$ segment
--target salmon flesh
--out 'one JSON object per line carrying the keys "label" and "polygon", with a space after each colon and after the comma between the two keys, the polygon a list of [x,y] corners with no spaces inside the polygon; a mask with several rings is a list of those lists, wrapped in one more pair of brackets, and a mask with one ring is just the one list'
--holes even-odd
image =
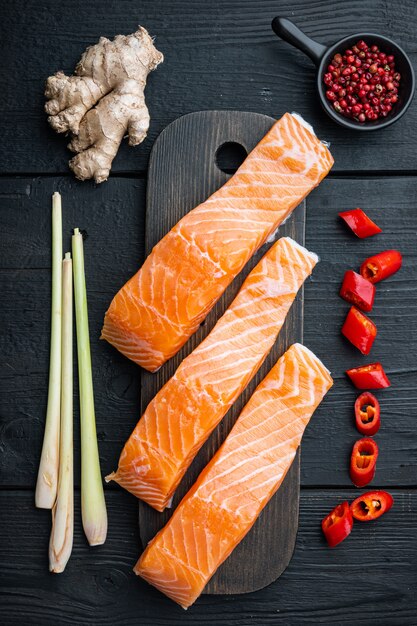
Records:
{"label": "salmon flesh", "polygon": [[177,352],[197,329],[227,287],[256,251],[330,170],[334,161],[328,149],[314,134],[309,126],[298,116],[287,113],[276,122],[227,183],[201,204],[182,218],[176,225],[154,248],[139,271],[123,286],[113,299],[106,314],[101,336],[129,358],[152,373]]}
{"label": "salmon flesh", "polygon": [[117,482],[123,487],[159,511],[169,505],[175,490],[199,449],[258,370],[274,343],[298,291],[312,271],[319,258],[313,253],[308,251],[290,238],[284,237],[276,242],[247,277],[235,299],[206,338],[180,365],[174,375],[162,388],[150,403],[124,447],[120,457],[117,471],[106,478]]}
{"label": "salmon flesh", "polygon": [[189,607],[198,597],[216,570],[248,532],[270,499],[280,486],[293,461],[305,429],[312,415],[333,383],[330,373],[313,353],[300,344],[294,344],[279,360],[260,384],[241,413],[228,437],[185,496],[166,525],[149,544],[134,568],[135,572],[184,608]]}

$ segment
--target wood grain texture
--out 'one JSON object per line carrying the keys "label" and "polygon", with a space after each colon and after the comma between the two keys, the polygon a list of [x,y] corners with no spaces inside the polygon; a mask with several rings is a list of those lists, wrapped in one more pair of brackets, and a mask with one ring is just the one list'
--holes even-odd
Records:
{"label": "wood grain texture", "polygon": [[137,507],[134,499],[122,491],[106,493],[109,518],[109,531],[106,545],[88,548],[81,526],[79,493],[75,499],[75,527],[73,552],[64,574],[56,575],[47,573],[47,549],[50,524],[49,512],[34,509],[32,493],[23,491],[0,492],[0,557],[2,564],[0,572],[0,621],[3,626],[65,626],[73,624],[80,626],[214,626],[310,626],[316,623],[331,626],[416,626],[417,598],[415,593],[417,549],[417,493],[394,490],[395,505],[392,511],[375,523],[357,524],[348,540],[333,550],[327,548],[321,533],[320,522],[336,503],[356,495],[356,490],[301,490],[300,523],[295,552],[290,564],[279,580],[262,591],[241,596],[201,596],[193,607],[186,612],[132,573],[132,569],[140,550],[136,521]]}
{"label": "wood grain texture", "polygon": [[375,0],[367,11],[362,0],[313,0],[272,1],[268,0],[199,0],[189,1],[143,0],[140,4],[117,0],[46,0],[10,0],[0,4],[0,22],[5,33],[2,60],[7,72],[0,109],[0,171],[12,173],[47,172],[67,172],[70,155],[65,137],[57,135],[48,125],[44,111],[44,82],[48,76],[61,68],[71,74],[85,47],[95,43],[101,35],[110,36],[132,32],[140,22],[155,36],[157,47],[165,54],[165,62],[150,76],[146,94],[151,116],[149,137],[142,146],[130,149],[124,140],[113,166],[113,172],[145,171],[152,143],[165,126],[182,114],[203,109],[235,109],[260,112],[277,118],[287,111],[298,111],[313,123],[319,136],[331,141],[335,159],[334,170],[416,170],[417,106],[416,99],[402,121],[383,131],[358,135],[338,127],[320,108],[314,88],[314,65],[304,55],[276,37],[270,26],[273,16],[280,14],[294,20],[310,36],[327,45],[360,29],[378,32],[393,38],[405,49],[415,64],[417,60],[417,41],[415,35],[417,4],[412,0]]}
{"label": "wood grain texture", "polygon": [[[236,143],[249,153],[270,128],[275,120],[258,114],[241,112],[201,112],[182,117],[165,129],[158,139],[152,151],[148,176],[145,246],[146,254],[187,213],[225,183],[229,176],[220,170],[216,163],[217,150],[226,144]],[[279,492],[272,499],[251,531],[215,574],[205,589],[205,593],[244,593],[265,587],[278,577],[288,564],[294,548],[298,514],[299,470],[298,454]],[[174,496],[173,510],[221,444],[256,387],[286,348],[296,341],[302,341],[302,293],[300,293],[289,314],[277,341],[257,374],[238,399],[203,447],[191,466]],[[203,324],[178,354],[167,363],[155,374],[141,372],[141,414],[157,392],[174,373],[181,362],[208,333],[229,305],[249,272],[266,252],[268,243],[251,260],[210,313]],[[161,514],[139,500],[139,524],[142,542],[146,544],[166,522],[172,514],[172,509]],[[280,230],[279,235],[288,235],[303,244],[305,227],[305,203],[303,202],[288,221]]]}
{"label": "wood grain texture", "polygon": [[[374,392],[380,401],[382,426],[376,438],[380,449],[375,485],[417,485],[417,453],[414,418],[417,407],[417,285],[416,278],[417,256],[417,225],[415,195],[417,180],[413,178],[360,179],[326,180],[307,199],[307,245],[322,258],[305,289],[305,326],[304,343],[326,362],[336,381],[324,405],[319,408],[303,440],[303,454],[308,464],[302,464],[302,484],[348,484],[349,478],[347,470],[350,452],[354,442],[359,436],[354,425],[353,404],[359,393],[348,380],[344,373],[346,369],[375,361],[381,361],[392,384],[391,388]],[[376,285],[375,305],[370,316],[377,326],[378,334],[370,355],[364,356],[341,335],[340,330],[350,305],[339,297],[338,293],[345,270],[350,269],[358,270],[361,262],[371,255],[390,248],[397,248],[403,253],[403,267],[397,274]],[[339,211],[359,207],[367,212],[384,231],[379,235],[362,241],[354,236],[338,216]]]}
{"label": "wood grain texture", "polygon": [[[291,18],[311,36],[326,44],[363,27],[392,37],[417,61],[416,4],[413,0],[377,0],[368,6],[360,0],[291,0],[193,0],[143,0],[140,4],[124,0],[7,1],[0,3],[2,65],[5,69],[0,106],[0,232],[3,240],[0,249],[0,453],[0,623],[5,626],[85,626],[179,626],[190,624],[201,626],[309,626],[316,623],[332,626],[415,626],[417,612],[416,587],[417,491],[409,488],[416,483],[415,413],[417,409],[416,374],[415,193],[417,178],[363,178],[367,171],[416,171],[417,99],[400,122],[387,130],[364,137],[348,133],[328,120],[317,104],[314,92],[314,67],[306,57],[274,36],[269,23],[277,13]],[[33,509],[34,492],[21,490],[34,484],[40,450],[46,406],[50,301],[49,218],[50,194],[58,188],[64,195],[67,245],[71,226],[79,225],[89,231],[87,265],[97,416],[103,474],[114,469],[122,446],[140,414],[138,368],[98,338],[104,311],[116,291],[142,263],[144,250],[144,181],[147,163],[153,141],[167,124],[186,112],[212,108],[257,111],[277,118],[287,110],[297,110],[313,123],[319,136],[331,141],[336,161],[334,172],[350,170],[354,179],[327,180],[308,199],[306,244],[321,255],[321,261],[305,291],[305,342],[329,364],[337,380],[331,394],[315,415],[303,441],[301,484],[323,486],[301,491],[299,530],[294,558],[279,580],[260,592],[241,596],[204,596],[186,613],[131,573],[140,550],[136,500],[124,491],[106,487],[110,532],[105,546],[88,549],[81,528],[77,493],[74,552],[64,575],[52,576],[46,571],[50,513]],[[114,164],[112,180],[96,188],[90,183],[76,183],[68,169],[67,139],[51,131],[43,111],[45,77],[61,68],[71,73],[83,50],[103,35],[132,32],[140,22],[150,29],[167,60],[149,79],[147,98],[152,118],[149,138],[139,147],[129,148],[124,141]],[[356,496],[356,489],[331,490],[328,485],[348,486],[347,458],[357,434],[352,423],[352,406],[356,393],[342,375],[345,368],[365,360],[338,335],[347,307],[337,296],[339,281],[347,264],[355,268],[363,256],[391,245],[405,250],[406,271],[380,285],[373,315],[380,333],[372,353],[384,362],[394,385],[379,395],[383,412],[377,477],[378,485],[408,486],[408,490],[394,489],[395,508],[375,524],[356,525],[351,538],[334,551],[326,549],[319,528],[321,518],[339,501]],[[361,242],[351,238],[334,216],[339,209],[363,206],[385,228],[383,237]],[[6,173],[49,173],[51,178],[6,178]],[[116,173],[127,173],[131,180],[118,178]],[[56,177],[66,171],[68,179]]]}
{"label": "wood grain texture", "polygon": [[[97,188],[65,178],[46,177],[31,179],[0,178],[0,232],[4,234],[4,244],[0,248],[0,283],[1,303],[0,364],[0,485],[26,487],[34,485],[43,433],[47,392],[50,320],[50,196],[57,189],[63,194],[65,245],[69,245],[71,227],[77,225],[87,230],[89,236],[85,242],[93,366],[102,471],[107,473],[115,469],[121,449],[140,415],[139,369],[105,342],[98,340],[104,313],[114,294],[141,264],[144,257],[144,221],[145,199],[143,181],[115,178]],[[397,246],[404,254],[404,268],[397,275],[378,285],[376,303],[371,316],[377,323],[379,333],[369,359],[380,359],[392,380],[392,388],[377,393],[382,406],[382,427],[377,437],[381,451],[376,480],[379,486],[417,486],[417,453],[414,441],[417,394],[415,379],[417,368],[417,288],[412,276],[417,263],[415,193],[417,178],[391,177],[371,179],[326,179],[307,199],[306,246],[319,254],[321,260],[305,287],[305,324],[304,341],[330,368],[337,382],[316,412],[304,436],[301,469],[301,485],[349,486],[348,461],[353,443],[358,436],[353,421],[353,404],[357,393],[343,375],[346,368],[366,362],[366,358],[344,340],[339,331],[349,306],[336,295],[345,269],[358,267],[361,260],[370,253]],[[355,239],[337,218],[337,211],[362,206],[385,229],[382,235],[363,241]],[[79,452],[78,430],[75,439],[77,456]],[[78,401],[75,395],[74,404],[78,412]],[[77,461],[76,482],[79,478]]]}
{"label": "wood grain texture", "polygon": [[[97,188],[64,178],[0,179],[0,233],[5,234],[4,245],[0,246],[0,288],[2,293],[0,350],[1,354],[0,377],[1,398],[0,457],[1,485],[18,486],[33,486],[36,476],[44,427],[48,381],[51,277],[50,269],[51,215],[51,194],[60,190],[63,200],[64,251],[70,249],[71,230],[78,225],[87,235],[84,245],[97,425],[103,474],[116,465],[121,446],[137,420],[139,409],[139,372],[137,367],[99,338],[105,310],[121,284],[134,273],[143,260],[145,187],[143,182],[119,179]],[[76,484],[79,484],[79,437],[78,390],[75,379],[74,399],[75,421]]]}

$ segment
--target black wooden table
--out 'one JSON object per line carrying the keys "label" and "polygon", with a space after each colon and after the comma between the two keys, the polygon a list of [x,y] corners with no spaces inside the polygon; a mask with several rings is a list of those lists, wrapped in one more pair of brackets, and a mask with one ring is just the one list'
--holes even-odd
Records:
{"label": "black wooden table", "polygon": [[[276,13],[294,19],[309,35],[327,43],[364,28],[394,37],[417,62],[417,4],[412,0],[389,2],[281,0],[164,0],[61,0],[6,0],[1,4],[2,87],[0,130],[1,429],[0,434],[0,623],[6,625],[94,624],[158,626],[186,624],[260,625],[344,624],[417,625],[417,440],[415,434],[417,399],[417,284],[416,279],[417,99],[401,122],[384,131],[364,136],[347,132],[330,122],[320,111],[314,92],[314,67],[305,57],[275,37],[269,24]],[[34,508],[34,489],[44,425],[48,371],[50,280],[50,196],[56,189],[63,194],[65,249],[69,246],[71,228],[78,225],[87,231],[86,254],[98,434],[103,475],[114,468],[122,446],[139,416],[139,369],[98,338],[104,312],[114,293],[143,261],[146,172],[150,148],[161,130],[179,115],[202,109],[237,109],[260,112],[276,117],[294,109],[315,125],[317,135],[330,141],[336,167],[307,201],[307,246],[319,254],[322,260],[305,290],[305,344],[318,354],[332,371],[336,384],[307,429],[303,444],[300,524],[294,557],[281,579],[264,590],[244,596],[204,596],[186,613],[133,575],[132,568],[140,551],[135,498],[111,485],[105,487],[110,522],[106,545],[89,549],[81,529],[79,511],[79,449],[78,414],[75,418],[76,512],[74,550],[64,575],[49,575],[46,561],[51,514]],[[70,73],[84,48],[103,36],[132,32],[139,22],[147,27],[165,55],[165,62],[150,78],[146,94],[152,119],[148,140],[139,148],[121,147],[108,182],[99,186],[75,181],[68,169],[65,139],[49,129],[43,111],[43,80],[59,68]],[[339,335],[347,306],[336,294],[344,271],[381,248],[398,247],[404,252],[404,270],[379,287],[373,317],[380,331],[371,358],[383,361],[393,387],[380,395],[384,423],[378,437],[381,452],[375,486],[389,488],[396,500],[391,514],[374,524],[356,526],[352,537],[334,551],[327,549],[321,535],[320,520],[338,501],[355,496],[347,471],[349,453],[356,436],[351,410],[356,394],[343,375],[344,369],[364,361]],[[370,210],[384,230],[383,239],[356,241],[337,220],[338,210],[357,206]]]}

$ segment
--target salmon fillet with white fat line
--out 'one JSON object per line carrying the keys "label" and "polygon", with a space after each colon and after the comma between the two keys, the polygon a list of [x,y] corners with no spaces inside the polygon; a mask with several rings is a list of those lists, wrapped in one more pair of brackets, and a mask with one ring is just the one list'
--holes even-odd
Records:
{"label": "salmon fillet with white fat line", "polygon": [[134,571],[184,608],[188,607],[196,600],[216,570],[248,532],[267,503],[280,486],[294,458],[309,419],[333,383],[329,372],[315,355],[302,345],[294,344],[279,360],[260,384],[243,410],[222,446],[200,475],[195,484],[185,496],[166,525],[150,543],[136,565]]}
{"label": "salmon fillet with white fat line", "polygon": [[254,253],[312,189],[316,187],[332,166],[333,160],[329,151],[300,117],[286,113],[270,130],[227,183],[201,204],[180,220],[177,224],[154,248],[142,267],[115,296],[105,316],[102,336],[126,356],[150,371],[156,371],[164,362],[175,354],[195,331],[224,291]]}
{"label": "salmon fillet with white fat line", "polygon": [[313,269],[319,258],[286,236],[276,242],[248,276],[235,299],[206,338],[181,364],[175,373],[150,403],[124,447],[120,457],[117,471],[106,478],[117,483],[161,512],[168,505],[175,490],[197,452],[257,371],[274,343],[300,287]]}

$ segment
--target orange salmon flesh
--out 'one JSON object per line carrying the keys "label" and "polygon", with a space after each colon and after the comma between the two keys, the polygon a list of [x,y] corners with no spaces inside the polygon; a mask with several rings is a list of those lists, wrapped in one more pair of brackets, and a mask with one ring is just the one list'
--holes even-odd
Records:
{"label": "orange salmon flesh", "polygon": [[239,169],[224,186],[180,220],[177,224],[154,248],[139,271],[123,286],[113,299],[105,317],[101,336],[129,358],[152,373],[177,352],[195,331],[227,287],[256,251],[312,189],[316,187],[331,168],[333,159],[328,149],[298,117],[287,113],[277,122],[248,156]]}
{"label": "orange salmon flesh", "polygon": [[279,360],[260,384],[238,418],[228,437],[185,496],[166,525],[149,544],[134,568],[135,572],[184,608],[189,607],[198,597],[216,570],[248,532],[267,503],[280,486],[293,461],[305,429],[312,415],[333,383],[329,372],[315,355],[300,344],[294,344]]}
{"label": "orange salmon flesh", "polygon": [[235,299],[206,338],[181,364],[175,373],[150,403],[124,447],[120,457],[117,471],[106,478],[117,483],[161,512],[169,504],[175,490],[199,449],[258,370],[274,343],[298,291],[317,263],[318,257],[289,238],[283,237],[274,244],[248,276]]}

